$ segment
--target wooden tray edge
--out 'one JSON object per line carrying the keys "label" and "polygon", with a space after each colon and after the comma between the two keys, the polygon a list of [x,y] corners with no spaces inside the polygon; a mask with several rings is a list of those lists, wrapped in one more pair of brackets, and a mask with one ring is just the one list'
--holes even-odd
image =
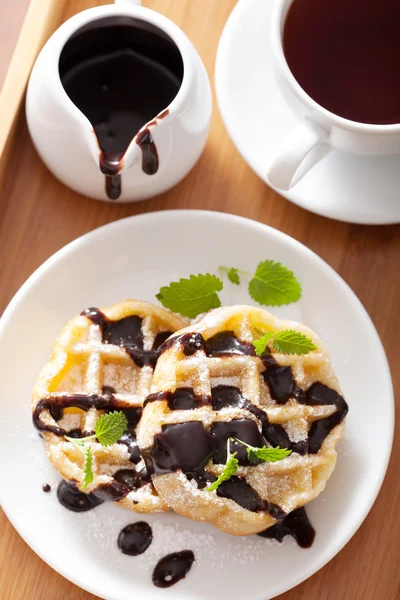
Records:
{"label": "wooden tray edge", "polygon": [[15,131],[17,119],[19,114],[30,73],[37,56],[45,42],[59,25],[67,0],[32,0],[22,26],[7,74],[0,95],[0,113],[2,117],[0,123],[0,184],[5,169]]}

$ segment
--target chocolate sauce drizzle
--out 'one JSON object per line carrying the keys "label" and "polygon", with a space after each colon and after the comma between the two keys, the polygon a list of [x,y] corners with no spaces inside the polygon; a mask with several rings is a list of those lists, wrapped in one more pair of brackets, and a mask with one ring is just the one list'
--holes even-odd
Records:
{"label": "chocolate sauce drizzle", "polygon": [[282,542],[284,537],[288,535],[292,536],[301,548],[309,548],[313,543],[315,536],[315,531],[309,520],[304,507],[291,511],[282,521],[260,533],[257,535],[267,538],[276,540]]}
{"label": "chocolate sauce drizzle", "polygon": [[[140,418],[142,408],[132,408],[125,402],[110,395],[101,396],[96,394],[87,395],[83,394],[64,394],[66,395],[54,396],[39,401],[33,413],[33,423],[38,430],[50,432],[60,437],[70,434],[62,428],[45,423],[41,419],[41,415],[44,410],[48,410],[54,419],[58,422],[62,417],[63,409],[69,407],[79,408],[86,411],[93,407],[99,410],[104,410],[108,412],[114,410],[120,410],[126,414],[129,426],[135,426]],[[75,435],[69,437],[84,437],[79,434],[79,430],[74,430]]]}
{"label": "chocolate sauce drizzle", "polygon": [[[270,423],[267,413],[247,400],[237,387],[222,385],[212,388],[210,398],[197,397],[192,388],[177,388],[174,393],[168,392],[153,394],[146,399],[145,403],[166,400],[171,410],[191,410],[209,403],[215,411],[230,407],[246,409],[257,418],[261,425],[261,433],[253,419],[234,419],[229,422],[214,422],[208,432],[199,420],[163,426],[161,432],[154,437],[154,445],[146,454],[147,467],[156,475],[181,469],[189,479],[195,479],[201,490],[216,478],[204,469],[210,459],[215,463],[225,464],[227,439],[234,437],[256,447],[261,447],[267,442],[271,445],[289,449],[300,454],[316,453],[331,430],[342,421],[348,410],[346,402],[337,392],[320,383],[314,383],[306,392],[297,386],[290,367],[281,367],[271,354],[266,353],[261,358],[265,367],[263,375],[269,387],[272,398],[279,404],[283,404],[293,397],[300,403],[312,405],[335,405],[337,410],[329,417],[315,421],[311,426],[307,439],[292,443],[283,425]],[[186,356],[202,350],[208,356],[220,356],[234,354],[254,355],[253,345],[241,343],[231,331],[219,333],[206,341],[200,333],[186,333],[168,340],[162,347],[161,351],[180,343]],[[263,501],[245,479],[235,476],[221,484],[217,490],[218,495],[229,498],[251,511],[267,511],[280,521],[286,514],[276,505]],[[245,446],[232,441],[231,451],[236,453],[240,465],[254,464],[249,462]]]}
{"label": "chocolate sauce drizzle", "polygon": [[118,546],[122,553],[132,556],[136,556],[145,552],[152,542],[152,529],[146,522],[140,521],[128,525],[122,529],[118,537]]}
{"label": "chocolate sauce drizzle", "polygon": [[195,394],[192,388],[182,387],[184,388],[177,388],[174,393],[168,391],[166,392],[160,392],[148,395],[143,405],[144,408],[149,403],[156,401],[167,401],[170,410],[190,410],[209,404],[211,400],[206,396],[200,396]]}
{"label": "chocolate sauce drizzle", "polygon": [[46,484],[43,484],[42,488],[43,492],[48,493],[51,491],[51,486],[49,484],[45,483]]}
{"label": "chocolate sauce drizzle", "polygon": [[169,554],[159,560],[153,572],[152,579],[155,586],[162,588],[170,587],[185,577],[190,570],[195,559],[193,552],[189,550],[185,550],[183,551]]}
{"label": "chocolate sauce drizzle", "polygon": [[335,405],[337,409],[331,416],[313,422],[309,432],[309,453],[317,453],[321,447],[323,442],[332,429],[342,422],[348,412],[348,405],[342,396],[332,389],[319,382],[315,382],[306,392],[306,403],[309,405]]}
{"label": "chocolate sauce drizzle", "polygon": [[101,328],[103,342],[121,346],[123,347],[138,367],[148,366],[155,367],[157,361],[161,351],[160,347],[167,337],[171,336],[171,332],[162,332],[157,335],[155,339],[151,350],[144,350],[143,344],[142,323],[142,319],[135,315],[126,317],[116,321],[110,320],[97,308],[88,308],[81,313]]}

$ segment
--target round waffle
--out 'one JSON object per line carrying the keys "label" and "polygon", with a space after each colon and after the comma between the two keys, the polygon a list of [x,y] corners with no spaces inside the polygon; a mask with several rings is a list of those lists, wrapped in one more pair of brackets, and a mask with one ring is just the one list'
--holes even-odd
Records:
{"label": "round waffle", "polygon": [[148,512],[166,510],[167,506],[154,490],[136,442],[136,426],[141,416],[143,401],[150,391],[154,368],[159,355],[159,347],[171,334],[187,324],[183,319],[167,310],[142,301],[127,300],[104,309],[88,309],[70,321],[61,332],[55,343],[50,360],[43,369],[36,383],[33,393],[33,417],[36,427],[42,432],[49,458],[63,478],[79,487],[83,484],[84,455],[74,444],[65,439],[64,435],[74,438],[84,437],[93,433],[98,418],[105,412],[122,409],[128,418],[129,427],[117,444],[105,448],[94,439],[85,443],[85,449],[90,447],[93,455],[94,481],[82,491],[104,494],[121,505],[139,512]]}
{"label": "round waffle", "polygon": [[[322,491],[335,466],[336,458],[335,446],[342,434],[347,408],[324,345],[314,332],[299,323],[280,320],[264,310],[248,306],[234,306],[216,309],[168,340],[158,361],[151,388],[138,429],[138,442],[149,468],[153,471],[153,484],[164,501],[177,512],[192,519],[206,521],[231,534],[244,535],[260,532],[275,524],[289,512],[308,503]],[[266,351],[262,357],[256,356],[252,342],[264,332],[293,329],[306,335],[316,344],[317,350],[298,356]],[[257,447],[278,446],[292,450],[291,455],[278,462],[253,464],[248,458],[245,446],[231,441],[230,451],[237,452],[239,467],[234,476],[213,491],[207,489],[223,470],[227,455],[227,442],[231,436]]]}

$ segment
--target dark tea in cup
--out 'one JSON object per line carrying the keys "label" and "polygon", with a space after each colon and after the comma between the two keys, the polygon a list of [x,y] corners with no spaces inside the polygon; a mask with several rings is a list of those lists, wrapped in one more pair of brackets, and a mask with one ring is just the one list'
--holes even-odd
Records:
{"label": "dark tea in cup", "polygon": [[283,48],[288,65],[297,81],[307,94],[323,107],[335,114],[350,120],[362,123],[383,125],[400,123],[400,0],[294,0],[287,13],[283,35]]}

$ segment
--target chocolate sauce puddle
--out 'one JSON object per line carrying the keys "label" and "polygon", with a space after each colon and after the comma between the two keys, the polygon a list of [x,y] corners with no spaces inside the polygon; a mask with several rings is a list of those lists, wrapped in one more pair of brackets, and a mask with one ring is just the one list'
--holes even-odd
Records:
{"label": "chocolate sauce puddle", "polygon": [[185,577],[190,570],[195,559],[193,551],[188,550],[169,554],[159,560],[153,572],[152,579],[155,586],[162,588],[170,587]]}
{"label": "chocolate sauce puddle", "polygon": [[309,548],[312,546],[315,536],[315,531],[309,520],[304,507],[302,507],[291,512],[279,523],[256,535],[282,542],[285,536],[289,535],[293,537],[301,548]]}
{"label": "chocolate sauce puddle", "polygon": [[69,510],[75,512],[85,512],[94,508],[104,502],[93,494],[85,494],[79,491],[75,485],[62,480],[59,484],[57,490],[57,498],[62,505]]}
{"label": "chocolate sauce puddle", "polygon": [[118,546],[122,553],[132,556],[136,556],[144,553],[151,544],[153,536],[151,527],[145,521],[140,521],[129,525],[128,525],[122,529],[118,537]]}

